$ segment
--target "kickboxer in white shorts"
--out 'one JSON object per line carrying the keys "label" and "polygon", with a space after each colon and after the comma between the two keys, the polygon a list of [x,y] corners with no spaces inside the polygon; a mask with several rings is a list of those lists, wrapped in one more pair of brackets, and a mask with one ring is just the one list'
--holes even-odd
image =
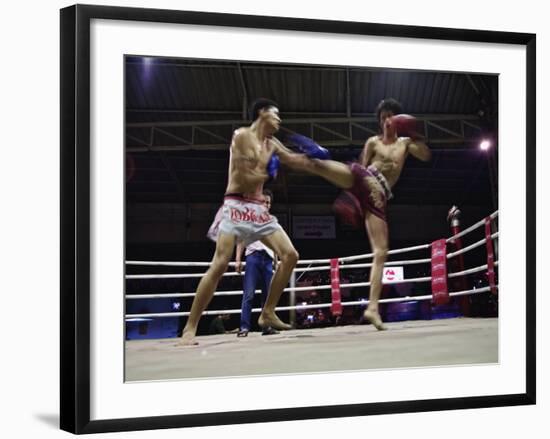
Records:
{"label": "kickboxer in white shorts", "polygon": [[275,308],[297,262],[299,256],[286,233],[266,208],[263,197],[263,186],[267,179],[276,175],[279,162],[278,157],[273,154],[279,142],[273,135],[278,131],[281,121],[277,104],[269,99],[257,99],[251,107],[251,117],[254,121],[251,126],[237,129],[234,133],[230,149],[228,181],[223,202],[208,233],[208,237],[216,241],[216,250],[209,268],[199,283],[189,316],[180,340],[180,345],[197,345],[195,337],[199,320],[214,294],[218,284],[232,258],[234,248],[237,242],[242,242],[246,245],[259,240],[277,254],[280,261],[273,276],[268,295],[258,321],[261,327],[271,327],[278,330],[290,329],[291,326],[281,321],[275,313]]}

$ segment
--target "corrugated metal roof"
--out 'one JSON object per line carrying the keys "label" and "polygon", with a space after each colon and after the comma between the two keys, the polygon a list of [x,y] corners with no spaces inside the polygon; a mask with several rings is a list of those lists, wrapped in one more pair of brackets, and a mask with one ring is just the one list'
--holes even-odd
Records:
{"label": "corrugated metal roof", "polygon": [[136,61],[126,63],[127,91],[127,108],[165,110],[225,110],[238,109],[242,99],[242,89],[235,67],[188,67],[178,64]]}
{"label": "corrugated metal roof", "polygon": [[373,112],[380,101],[385,98],[392,97],[401,102],[405,112],[415,114],[438,113],[447,113],[474,114],[479,108],[479,100],[464,75],[445,73],[391,71],[387,72],[373,71],[359,71],[353,70],[350,75],[351,87],[353,91],[353,113],[366,113]]}
{"label": "corrugated metal roof", "polygon": [[176,117],[181,117],[185,120],[212,120],[213,115],[200,113],[206,111],[216,111],[220,113],[213,116],[223,119],[239,117],[242,113],[245,90],[249,102],[258,97],[268,97],[278,102],[283,113],[329,113],[346,115],[347,111],[348,79],[352,114],[372,114],[381,99],[392,96],[402,103],[405,111],[414,114],[437,113],[475,114],[480,109],[480,100],[466,75],[446,72],[416,72],[392,70],[386,71],[352,68],[279,66],[270,64],[182,61],[163,60],[146,63],[142,60],[131,58],[127,63],[127,108],[133,110],[196,111],[196,113],[165,114],[161,117],[171,120]]}

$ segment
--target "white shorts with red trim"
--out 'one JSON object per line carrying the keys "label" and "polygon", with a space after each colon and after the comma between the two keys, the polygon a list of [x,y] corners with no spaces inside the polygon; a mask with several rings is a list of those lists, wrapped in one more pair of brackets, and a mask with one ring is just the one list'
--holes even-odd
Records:
{"label": "white shorts with red trim", "polygon": [[265,205],[260,201],[252,200],[236,196],[225,196],[223,204],[218,211],[214,220],[207,233],[207,237],[216,242],[220,233],[236,236],[237,240],[243,242],[245,246],[259,240],[263,237],[270,235],[277,231],[282,229],[276,217],[272,216]]}

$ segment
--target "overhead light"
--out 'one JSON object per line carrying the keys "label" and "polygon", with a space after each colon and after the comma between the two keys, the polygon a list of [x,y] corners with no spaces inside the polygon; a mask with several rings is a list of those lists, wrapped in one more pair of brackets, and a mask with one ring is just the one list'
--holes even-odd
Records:
{"label": "overhead light", "polygon": [[481,141],[479,146],[481,150],[488,150],[491,146],[491,142],[489,140],[485,139]]}

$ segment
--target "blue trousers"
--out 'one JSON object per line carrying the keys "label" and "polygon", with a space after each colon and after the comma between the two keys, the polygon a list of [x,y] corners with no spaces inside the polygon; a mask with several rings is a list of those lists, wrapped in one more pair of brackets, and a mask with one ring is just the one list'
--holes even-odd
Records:
{"label": "blue trousers", "polygon": [[263,306],[267,298],[273,272],[273,261],[266,251],[255,251],[246,257],[246,263],[243,286],[243,294],[241,310],[241,315],[240,330],[251,330],[251,316],[256,287],[260,286],[261,291],[261,306]]}

